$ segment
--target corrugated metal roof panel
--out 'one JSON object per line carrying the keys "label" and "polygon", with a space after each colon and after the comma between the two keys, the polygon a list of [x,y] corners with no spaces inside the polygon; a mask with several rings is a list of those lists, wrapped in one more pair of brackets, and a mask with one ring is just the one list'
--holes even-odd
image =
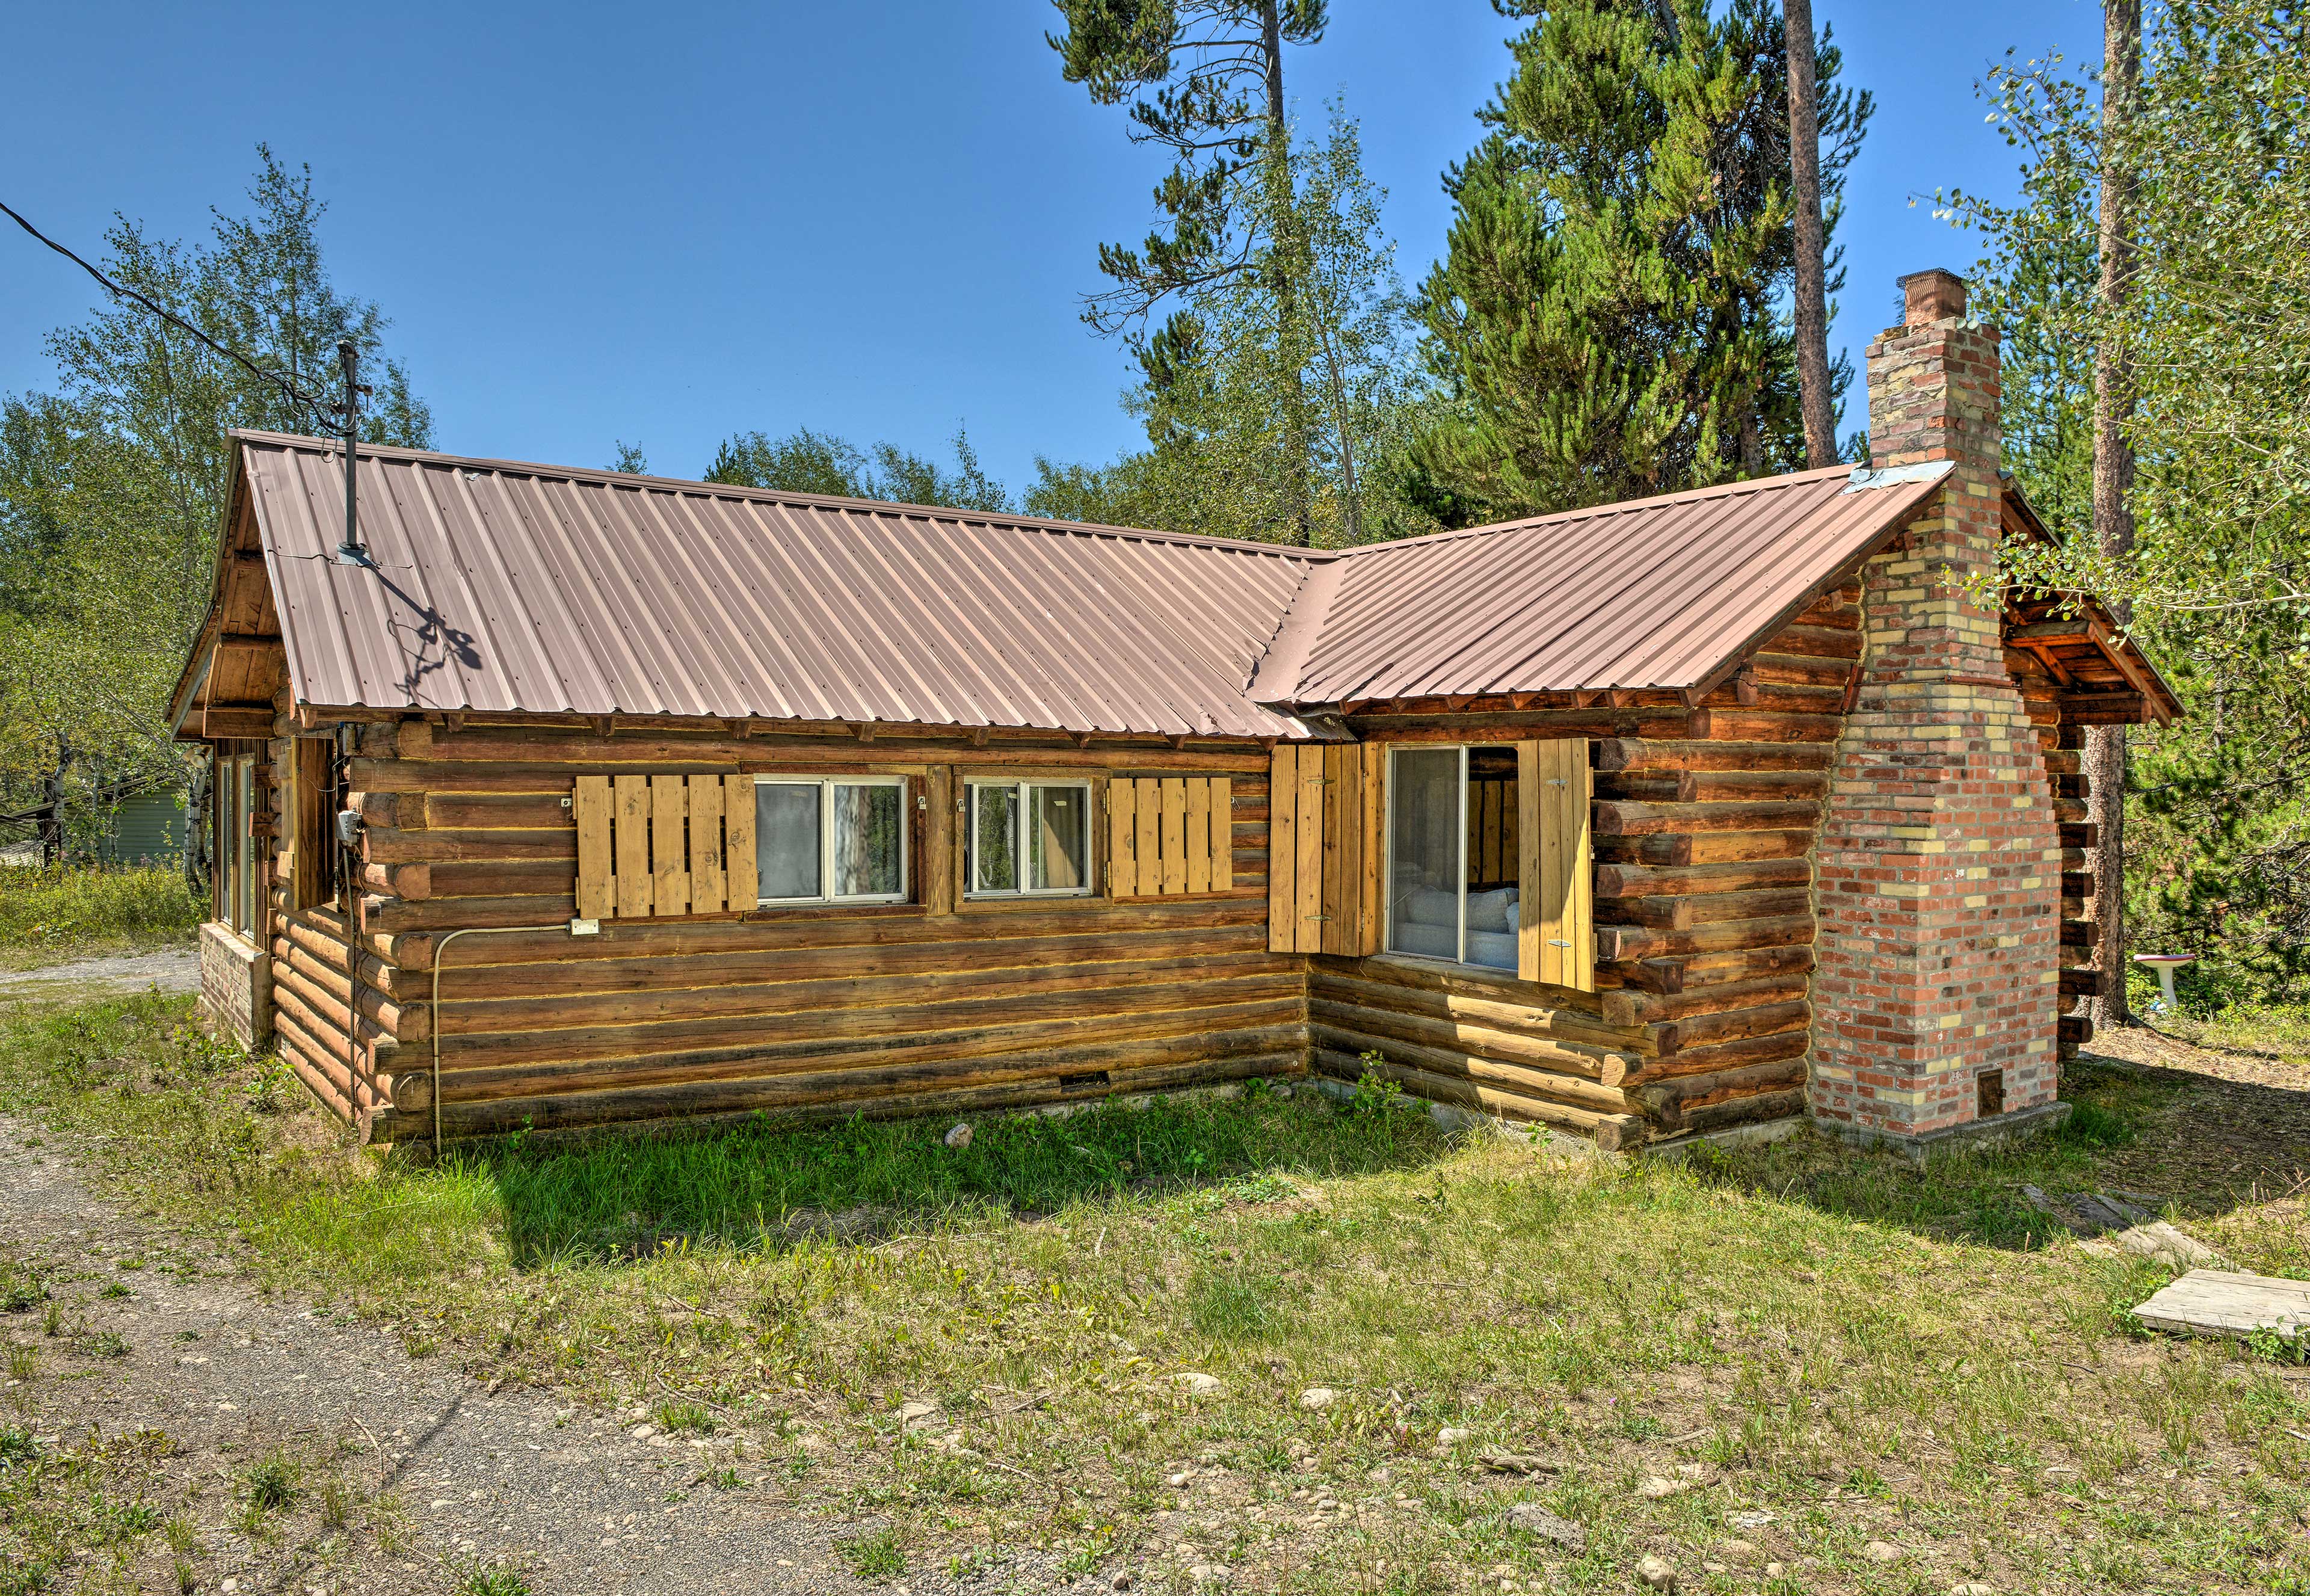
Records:
{"label": "corrugated metal roof panel", "polygon": [[1552,690],[1694,687],[1749,646],[1823,579],[1851,562],[1935,490],[1945,468],[1855,486],[1850,468],[1833,468],[1356,550],[1347,558],[1290,691],[1263,674],[1261,700],[1305,707],[1348,701]]}
{"label": "corrugated metal roof panel", "polygon": [[239,434],[300,702],[350,707],[897,722],[1168,734],[1304,736],[1298,723],[1253,704],[1244,689],[1298,583],[1307,556],[1277,547],[786,495],[378,448],[360,451],[357,488],[369,567],[343,566],[331,558],[342,531],[342,455],[322,440]]}
{"label": "corrugated metal roof panel", "polygon": [[1692,688],[1745,650],[1823,579],[1851,562],[1936,490],[1941,471],[1887,473],[1859,486],[1840,468],[1333,553],[369,447],[356,467],[367,567],[334,560],[343,519],[342,455],[326,440],[242,432],[239,436],[299,702],[329,707],[904,723],[1134,733],[1303,737],[1309,729],[1284,711],[1359,700],[1610,688]]}

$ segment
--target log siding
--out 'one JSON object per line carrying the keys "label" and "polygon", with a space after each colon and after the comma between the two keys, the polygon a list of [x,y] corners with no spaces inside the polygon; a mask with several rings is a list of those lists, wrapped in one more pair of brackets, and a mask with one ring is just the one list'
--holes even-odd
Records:
{"label": "log siding", "polygon": [[[733,1113],[915,1113],[946,1107],[1015,1106],[1303,1071],[1306,1045],[1305,966],[1265,950],[1267,756],[1256,744],[1083,748],[1064,737],[977,747],[958,738],[756,737],[468,721],[454,730],[414,717],[362,729],[351,802],[365,820],[356,930],[336,915],[282,913],[276,941],[300,971],[290,1046],[305,1078],[334,1109],[385,1139],[430,1134],[434,1048],[440,1057],[442,1130],[451,1136]],[[907,904],[768,906],[603,923],[597,935],[573,936],[559,926],[577,914],[575,788],[579,776],[785,774],[899,775],[916,820]],[[1226,884],[1173,898],[1087,897],[974,900],[959,893],[960,828],[953,807],[969,776],[997,775],[1162,780],[1193,774],[1228,796]],[[436,953],[456,929],[557,926],[459,941],[450,947],[433,1002]],[[1093,817],[1094,863],[1104,870],[1104,826]]]}
{"label": "log siding", "polygon": [[[360,728],[348,802],[365,822],[349,907],[294,900],[294,828],[272,825],[300,726],[282,692],[259,772],[268,872],[277,1045],[299,1076],[331,1110],[382,1140],[430,1135],[435,1046],[448,1136],[767,1111],[801,1116],[1002,1108],[1311,1070],[1350,1080],[1373,1069],[1413,1093],[1627,1147],[1802,1113],[1812,1027],[1813,853],[1844,697],[1861,649],[1856,588],[1819,599],[1721,687],[1689,707],[1640,694],[1585,705],[1368,706],[1347,721],[1375,761],[1391,742],[1586,738],[1593,752],[1596,991],[1394,954],[1271,950],[1268,854],[1271,755],[1253,742],[1169,743],[848,733],[404,717]],[[900,775],[913,815],[907,904],[751,907],[603,924],[599,935],[571,936],[578,852],[573,799],[579,776],[785,773]],[[970,776],[1083,778],[1102,807],[1110,783],[1201,778],[1228,795],[1226,874],[1192,896],[1115,896],[1106,870],[1113,835],[1103,807],[1090,820],[1098,890],[1089,897],[973,899],[962,895],[960,799]],[[2058,684],[2028,653],[2008,656],[2038,729],[2063,835],[2064,1007],[2089,996],[2092,928],[2077,756]],[[435,985],[438,949],[455,930],[545,926],[456,942]],[[2082,1014],[2062,1020],[2064,1057],[2086,1037]]]}

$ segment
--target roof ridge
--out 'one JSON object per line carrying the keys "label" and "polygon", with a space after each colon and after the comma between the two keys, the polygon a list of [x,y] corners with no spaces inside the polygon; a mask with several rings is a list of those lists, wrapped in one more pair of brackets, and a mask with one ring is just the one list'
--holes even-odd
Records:
{"label": "roof ridge", "polygon": [[[1065,535],[1099,536],[1259,554],[1305,564],[1325,563],[1349,552],[1106,524],[892,501],[794,492],[719,482],[614,472],[610,470],[463,455],[365,442],[359,447],[364,455],[576,481],[702,493],[749,501],[806,507],[908,514]],[[228,436],[237,440],[333,453],[343,446],[338,439],[251,429],[231,429]]]}

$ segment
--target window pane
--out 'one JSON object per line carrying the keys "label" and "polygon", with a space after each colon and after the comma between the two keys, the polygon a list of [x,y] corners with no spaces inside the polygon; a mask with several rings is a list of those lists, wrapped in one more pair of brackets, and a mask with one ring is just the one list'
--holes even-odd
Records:
{"label": "window pane", "polygon": [[1399,751],[1393,763],[1389,898],[1389,948],[1394,951],[1455,960],[1460,957],[1458,936],[1460,880],[1460,752],[1456,750]]}
{"label": "window pane", "polygon": [[894,785],[836,784],[833,789],[834,897],[896,895],[903,891],[900,831],[903,815],[902,789]]}
{"label": "window pane", "polygon": [[240,761],[238,772],[237,849],[239,859],[239,898],[238,928],[245,934],[253,933],[255,919],[255,847],[252,828],[255,787],[253,759]]}
{"label": "window pane", "polygon": [[1465,867],[1467,945],[1463,956],[1467,963],[1514,971],[1518,967],[1516,930],[1520,918],[1519,899],[1521,881],[1518,775],[1515,751],[1511,746],[1469,749]]}
{"label": "window pane", "polygon": [[1018,793],[1017,788],[980,785],[973,786],[974,824],[971,846],[973,873],[973,891],[1016,891],[1019,886],[1016,856]]}
{"label": "window pane", "polygon": [[1029,884],[1038,890],[1080,889],[1086,882],[1088,872],[1088,802],[1085,790],[1072,786],[1034,786],[1028,788],[1029,802]]}
{"label": "window pane", "polygon": [[760,895],[765,899],[816,898],[821,896],[821,788],[817,784],[763,783],[757,785],[757,853]]}

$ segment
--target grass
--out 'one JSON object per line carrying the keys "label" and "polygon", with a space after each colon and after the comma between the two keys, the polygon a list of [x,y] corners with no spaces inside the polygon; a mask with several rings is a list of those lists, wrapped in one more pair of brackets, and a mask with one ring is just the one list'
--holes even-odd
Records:
{"label": "grass", "polygon": [[0,865],[0,968],[22,967],[65,958],[149,947],[189,938],[205,914],[206,905],[186,886],[182,870],[175,865],[123,867]]}
{"label": "grass", "polygon": [[[1679,1568],[1687,1590],[1942,1591],[1972,1579],[2010,1592],[2269,1592],[2310,1576],[2310,1383],[2281,1350],[2147,1338],[2128,1314],[2167,1274],[2080,1253],[2020,1192],[2145,1191],[2239,1268],[2310,1271],[2300,1178],[2306,1058],[2293,1088],[2106,1062],[2071,1071],[2070,1126],[2019,1148],[1908,1166],[1814,1136],[1679,1165],[1563,1160],[1495,1138],[1455,1142],[1411,1111],[1338,1112],[1308,1092],[980,1122],[967,1150],[945,1149],[942,1121],[456,1148],[439,1168],[351,1149],[308,1105],[251,1111],[256,1064],[191,1033],[183,1004],[148,997],[0,1016],[0,1106],[87,1139],[119,1200],[238,1236],[267,1280],[393,1323],[406,1343],[482,1374],[558,1383],[601,1403],[645,1403],[665,1428],[737,1440],[763,1493],[883,1525],[846,1555],[873,1578],[954,1556],[980,1567],[1029,1551],[1064,1569],[1230,1567],[1240,1587],[1296,1591],[1620,1590],[1647,1552]],[[1511,1524],[1514,1503],[1530,1500],[1587,1531],[1577,1555]],[[1501,1450],[1543,1462],[1530,1477],[1480,1462]],[[904,1402],[935,1411],[902,1427]]]}

